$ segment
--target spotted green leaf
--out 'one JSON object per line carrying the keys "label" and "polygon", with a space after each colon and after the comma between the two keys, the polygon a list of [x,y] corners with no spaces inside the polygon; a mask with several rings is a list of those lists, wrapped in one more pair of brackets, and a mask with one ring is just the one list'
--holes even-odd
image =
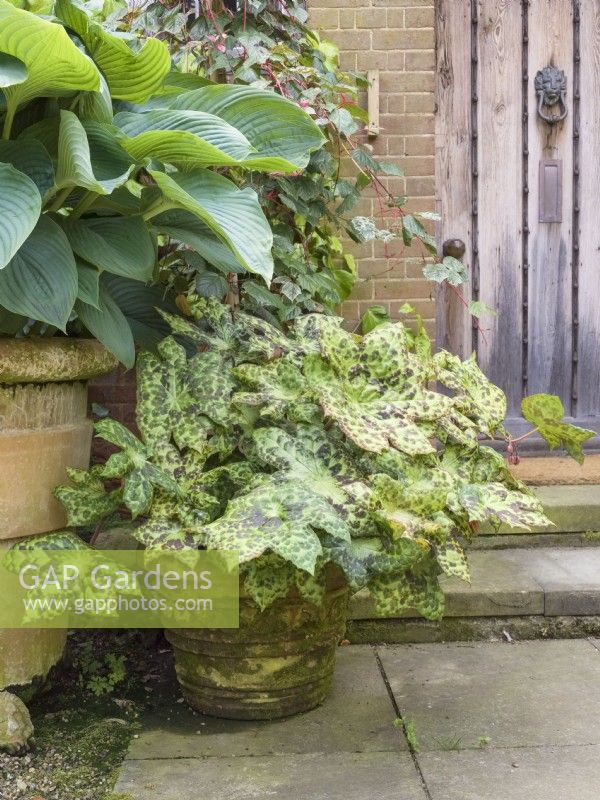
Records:
{"label": "spotted green leaf", "polygon": [[560,399],[556,396],[544,394],[536,394],[524,398],[521,404],[523,415],[538,431],[552,449],[563,446],[571,456],[579,463],[584,463],[583,443],[597,434],[593,431],[580,428],[564,421],[565,410]]}

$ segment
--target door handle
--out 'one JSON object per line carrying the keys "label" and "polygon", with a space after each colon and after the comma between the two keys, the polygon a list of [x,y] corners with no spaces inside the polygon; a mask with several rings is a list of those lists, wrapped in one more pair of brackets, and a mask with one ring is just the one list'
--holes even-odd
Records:
{"label": "door handle", "polygon": [[442,250],[443,257],[449,256],[459,260],[463,259],[466,249],[466,245],[460,238],[453,238],[443,241]]}

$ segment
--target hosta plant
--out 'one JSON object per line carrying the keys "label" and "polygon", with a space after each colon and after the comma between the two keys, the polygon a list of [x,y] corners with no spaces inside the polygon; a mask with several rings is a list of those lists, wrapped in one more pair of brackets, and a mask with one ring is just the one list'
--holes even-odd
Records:
{"label": "hosta plant", "polygon": [[[169,50],[160,40],[129,41],[110,33],[71,0],[55,0],[53,18],[42,17],[0,0],[0,290],[0,331],[6,335],[47,335],[87,331],[102,341],[127,365],[134,363],[134,336],[147,343],[161,339],[168,331],[153,309],[164,300],[160,289],[145,286],[157,276],[157,246],[172,237],[185,244],[189,260],[211,258],[232,271],[245,270],[268,284],[273,274],[272,232],[254,191],[235,182],[245,171],[295,173],[307,165],[311,153],[325,141],[315,122],[293,102],[257,88],[212,85],[206,80],[172,71]],[[228,178],[213,168],[230,168]]]}
{"label": "hosta plant", "polygon": [[[459,540],[471,538],[482,522],[523,527],[548,525],[539,502],[528,488],[511,475],[502,456],[481,440],[504,436],[505,396],[483,376],[473,358],[464,362],[444,351],[432,356],[426,336],[413,334],[400,323],[380,325],[362,337],[345,332],[338,318],[312,314],[298,319],[286,335],[265,321],[207,300],[189,299],[193,320],[165,315],[178,338],[197,346],[193,356],[171,335],[160,343],[157,356],[145,351],[138,360],[137,436],[113,419],[97,422],[97,434],[120,448],[104,464],[71,473],[72,484],[56,489],[72,525],[99,525],[117,515],[128,516],[134,537],[148,548],[198,548],[238,550],[246,591],[263,610],[295,586],[304,597],[319,604],[324,590],[323,572],[330,561],[339,566],[352,590],[369,587],[380,614],[398,614],[411,608],[432,619],[443,613],[443,597],[438,581],[441,573],[469,579],[468,564]],[[562,423],[562,437],[573,444],[573,428]],[[436,380],[445,391],[433,390]]]}
{"label": "hosta plant", "polygon": [[[338,47],[310,28],[309,12],[303,0],[246,0],[242,3],[220,3],[204,0],[195,4],[177,0],[142,0],[120,15],[112,15],[111,24],[124,33],[135,31],[144,36],[158,36],[167,42],[176,65],[187,76],[199,74],[211,80],[264,88],[296,103],[310,114],[324,133],[326,145],[312,154],[309,164],[301,174],[253,176],[252,183],[274,232],[274,276],[269,287],[250,273],[239,273],[234,286],[241,308],[281,324],[308,312],[332,310],[349,296],[356,281],[371,279],[363,274],[359,278],[352,254],[347,248],[347,237],[359,238],[348,218],[365,193],[378,197],[376,204],[387,222],[394,218],[403,229],[407,245],[415,235],[428,247],[435,246],[423,223],[423,216],[406,211],[407,198],[398,194],[402,169],[392,160],[375,158],[364,135],[369,116],[359,102],[359,90],[367,89],[366,74],[340,70]],[[202,296],[223,297],[229,288],[222,266],[209,258],[191,261],[183,250],[167,252],[161,277],[167,284],[190,285]]]}

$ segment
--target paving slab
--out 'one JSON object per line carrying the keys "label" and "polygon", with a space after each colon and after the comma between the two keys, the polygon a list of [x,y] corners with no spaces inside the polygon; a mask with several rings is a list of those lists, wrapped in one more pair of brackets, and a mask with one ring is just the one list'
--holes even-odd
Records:
{"label": "paving slab", "polygon": [[[446,599],[445,617],[510,616],[544,614],[544,593],[539,583],[533,578],[528,573],[508,551],[476,551],[469,553],[471,576],[470,584],[455,578],[442,577],[441,583]],[[378,616],[373,602],[368,592],[362,591],[352,598],[350,605],[350,619],[372,619]],[[405,617],[416,617],[415,612],[406,612]]]}
{"label": "paving slab", "polygon": [[301,715],[271,722],[249,722],[217,719],[195,713],[185,704],[180,702],[181,696],[174,674],[169,683],[161,692],[155,708],[141,719],[143,732],[138,739],[133,740],[129,755],[133,759],[155,759],[212,756],[265,756],[288,753],[390,751],[408,750],[404,737],[394,725],[395,714],[373,650],[369,647],[350,646],[338,648],[333,691],[322,707]]}
{"label": "paving slab", "polygon": [[544,592],[544,612],[546,616],[575,615],[590,615],[600,613],[600,550],[596,548],[555,548],[504,551],[505,558],[513,562],[515,566],[524,571],[541,586]]}
{"label": "paving slab", "polygon": [[432,800],[598,800],[600,793],[600,746],[593,745],[555,748],[550,747],[427,753],[419,756],[419,762]]}
{"label": "paving slab", "polygon": [[405,645],[379,648],[384,670],[402,714],[412,720],[422,751],[444,751],[454,746],[477,748],[480,737],[489,737],[488,749],[534,746],[600,745],[600,661],[597,651],[588,640],[550,641]]}
{"label": "paving slab", "polygon": [[268,757],[257,757],[127,761],[116,788],[117,792],[130,793],[134,800],[186,800],[193,798],[208,800],[331,800],[427,800],[411,756],[406,753],[380,753],[350,753],[322,755],[317,753]]}

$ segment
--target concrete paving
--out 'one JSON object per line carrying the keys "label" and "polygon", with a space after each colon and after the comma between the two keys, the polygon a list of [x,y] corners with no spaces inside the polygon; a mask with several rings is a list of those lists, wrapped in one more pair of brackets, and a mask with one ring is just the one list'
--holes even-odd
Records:
{"label": "concrete paving", "polygon": [[[583,640],[340,647],[333,695],[320,709],[283,721],[261,724],[216,720],[194,714],[178,701],[174,675],[153,712],[142,720],[142,732],[129,751],[116,790],[139,800],[413,800],[598,800],[600,794],[600,640]],[[407,739],[402,728],[393,723],[400,713],[413,734]]]}

